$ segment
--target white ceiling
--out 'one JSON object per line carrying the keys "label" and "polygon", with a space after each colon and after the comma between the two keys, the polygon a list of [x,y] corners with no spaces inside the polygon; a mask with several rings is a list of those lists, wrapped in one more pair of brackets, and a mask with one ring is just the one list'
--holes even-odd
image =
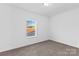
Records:
{"label": "white ceiling", "polygon": [[12,5],[14,5],[14,6],[22,8],[26,10],[27,11],[28,11],[40,14],[40,15],[49,16],[53,16],[60,13],[70,10],[72,10],[76,8],[79,8],[79,3],[50,3],[52,4],[48,6],[44,6],[43,3],[17,3]]}

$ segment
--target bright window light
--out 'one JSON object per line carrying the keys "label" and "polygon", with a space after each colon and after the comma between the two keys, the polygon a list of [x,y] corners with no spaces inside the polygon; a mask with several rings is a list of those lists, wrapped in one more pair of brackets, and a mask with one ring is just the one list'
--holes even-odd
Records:
{"label": "bright window light", "polygon": [[43,3],[44,6],[50,6],[52,4],[50,3]]}
{"label": "bright window light", "polygon": [[49,3],[44,3],[44,6],[49,6]]}

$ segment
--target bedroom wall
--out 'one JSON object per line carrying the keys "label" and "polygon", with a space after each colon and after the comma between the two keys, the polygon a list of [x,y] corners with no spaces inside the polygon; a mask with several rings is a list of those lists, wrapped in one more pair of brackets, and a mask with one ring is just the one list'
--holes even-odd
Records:
{"label": "bedroom wall", "polygon": [[79,8],[76,9],[68,11],[65,12],[57,15],[53,17],[54,16],[51,17],[50,24],[50,39],[58,42],[66,44],[71,46],[78,47],[79,49]]}
{"label": "bedroom wall", "polygon": [[[48,40],[48,19],[46,17],[42,16],[39,15],[31,12],[26,11],[22,9],[12,6],[11,6],[4,4],[0,4],[0,28],[1,26],[0,31],[0,52],[5,51],[12,49],[21,47],[36,43],[41,42],[47,40]],[[37,37],[27,38],[26,35],[26,30],[25,32],[26,28],[26,20],[28,19],[31,18],[36,19],[38,23],[37,26],[38,28],[37,29],[38,33]]]}

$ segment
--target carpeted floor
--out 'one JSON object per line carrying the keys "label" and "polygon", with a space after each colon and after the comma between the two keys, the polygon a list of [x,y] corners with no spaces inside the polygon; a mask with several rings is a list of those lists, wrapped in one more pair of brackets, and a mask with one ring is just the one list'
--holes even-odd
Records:
{"label": "carpeted floor", "polygon": [[57,42],[51,41],[47,41],[43,42],[35,44],[28,46],[27,46],[20,48],[8,51],[0,53],[0,56],[79,56],[79,49],[74,47],[73,47],[63,44]]}

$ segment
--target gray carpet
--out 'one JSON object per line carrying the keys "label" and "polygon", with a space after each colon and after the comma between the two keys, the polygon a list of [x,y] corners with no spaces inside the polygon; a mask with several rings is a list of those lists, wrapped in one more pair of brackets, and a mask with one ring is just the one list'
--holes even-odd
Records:
{"label": "gray carpet", "polygon": [[28,46],[27,46],[20,48],[8,51],[0,53],[0,56],[79,56],[79,48],[72,47],[67,45],[56,42],[52,41],[46,41],[44,42],[43,42],[35,44]]}

